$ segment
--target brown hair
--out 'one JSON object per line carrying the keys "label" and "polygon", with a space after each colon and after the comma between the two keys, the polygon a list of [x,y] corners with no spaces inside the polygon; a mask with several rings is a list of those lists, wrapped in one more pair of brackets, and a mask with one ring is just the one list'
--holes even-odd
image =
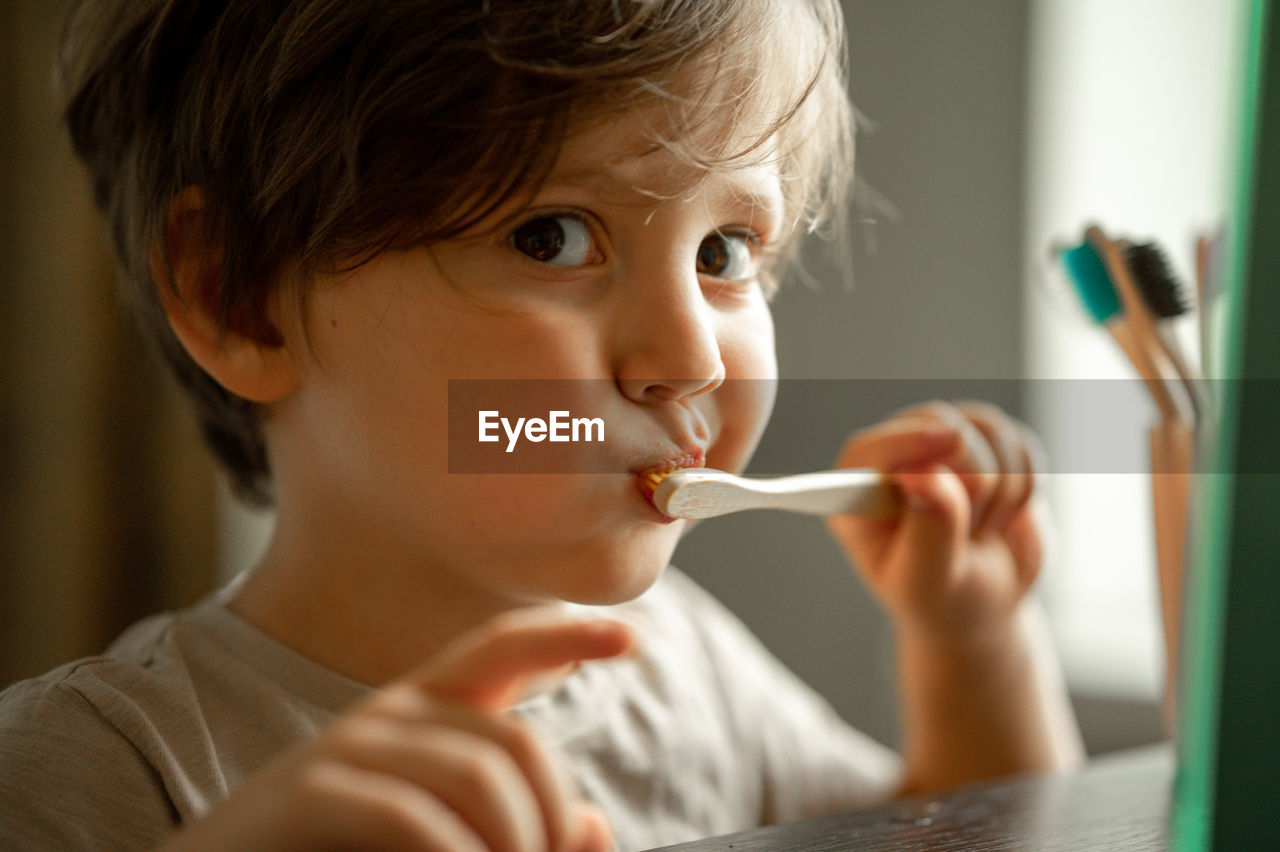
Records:
{"label": "brown hair", "polygon": [[804,231],[840,214],[852,166],[852,118],[844,87],[842,24],[837,0],[82,0],[66,26],[60,68],[68,124],[76,150],[89,167],[97,202],[110,222],[128,295],[145,330],[195,400],[204,435],[244,500],[270,503],[270,473],[260,427],[261,407],[227,392],[190,360],[166,321],[151,268],[152,247],[167,248],[163,235],[172,200],[184,187],[200,186],[204,198],[203,245],[217,247],[216,303],[223,327],[273,344],[280,341],[265,312],[271,289],[339,264],[355,265],[389,247],[448,239],[469,229],[516,193],[533,191],[551,168],[575,117],[644,104],[661,104],[669,117],[654,128],[654,141],[704,169],[720,169],[772,159],[780,166],[789,216]]}

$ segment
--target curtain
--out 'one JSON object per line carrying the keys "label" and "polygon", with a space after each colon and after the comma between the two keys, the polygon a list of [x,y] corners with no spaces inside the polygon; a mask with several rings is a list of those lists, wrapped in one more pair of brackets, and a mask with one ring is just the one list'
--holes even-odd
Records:
{"label": "curtain", "polygon": [[75,160],[58,116],[51,77],[56,44],[70,0],[0,0],[0,687],[104,648],[125,626],[148,613],[189,604],[211,589],[217,580],[217,492],[212,465],[178,393],[140,339],[115,288],[115,273],[104,227],[92,205],[85,173]]}

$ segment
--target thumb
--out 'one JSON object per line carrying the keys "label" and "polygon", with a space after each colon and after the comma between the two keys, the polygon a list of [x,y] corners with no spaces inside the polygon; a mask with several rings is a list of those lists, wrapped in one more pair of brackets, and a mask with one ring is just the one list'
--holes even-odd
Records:
{"label": "thumb", "polygon": [[409,675],[408,679],[435,696],[494,711],[506,708],[528,680],[583,661],[615,657],[631,650],[635,641],[631,628],[620,622],[598,618],[584,619],[566,614],[562,609],[549,607],[515,610],[501,614],[456,640],[424,667]]}
{"label": "thumb", "polygon": [[[904,497],[903,516],[888,556],[890,562],[905,567],[928,566],[949,567],[963,548],[970,523],[970,508],[966,490],[958,476],[943,465],[928,465],[922,470],[900,472],[894,476]],[[908,575],[931,584],[937,579],[936,571],[925,572],[913,571]]]}

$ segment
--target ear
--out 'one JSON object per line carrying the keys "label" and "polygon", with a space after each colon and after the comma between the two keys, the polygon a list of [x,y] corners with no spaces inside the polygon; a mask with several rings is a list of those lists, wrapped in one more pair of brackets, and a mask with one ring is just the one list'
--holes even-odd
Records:
{"label": "ear", "polygon": [[151,261],[152,274],[170,325],[186,351],[198,365],[225,389],[247,400],[262,403],[276,402],[290,395],[298,385],[299,374],[291,351],[278,334],[269,335],[275,340],[263,340],[221,323],[219,316],[217,290],[221,260],[221,247],[206,245],[202,223],[205,207],[203,194],[198,187],[188,187],[175,196],[171,204],[163,236],[170,257],[167,267],[160,244],[153,246]]}

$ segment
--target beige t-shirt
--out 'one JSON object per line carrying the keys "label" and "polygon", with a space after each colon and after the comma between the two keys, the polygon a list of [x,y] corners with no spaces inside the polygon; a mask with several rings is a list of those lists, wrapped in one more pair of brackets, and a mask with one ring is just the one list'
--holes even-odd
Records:
{"label": "beige t-shirt", "polygon": [[[127,630],[103,655],[74,662],[0,692],[0,847],[7,849],[144,849],[154,847],[182,821],[197,818],[276,753],[298,740],[314,735],[369,689],[276,642],[225,608],[226,589],[189,610],[147,618]],[[896,755],[842,723],[826,703],[774,659],[731,614],[684,575],[671,568],[645,595],[606,612],[637,627],[640,651],[634,658],[588,664],[552,691],[530,698],[514,709],[564,753],[585,794],[610,814],[619,850],[639,850],[877,802],[891,794],[901,770]]]}

